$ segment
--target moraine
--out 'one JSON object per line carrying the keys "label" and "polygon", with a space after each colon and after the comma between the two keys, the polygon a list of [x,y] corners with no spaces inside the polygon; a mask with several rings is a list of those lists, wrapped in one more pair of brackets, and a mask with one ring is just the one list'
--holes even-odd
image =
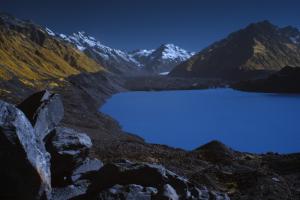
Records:
{"label": "moraine", "polygon": [[114,95],[101,109],[101,111],[117,119],[125,131],[138,134],[148,142],[161,144],[165,144],[171,146],[191,150],[212,140],[219,140],[237,150],[256,153],[275,152],[286,153],[299,152],[300,130],[299,122],[300,110],[300,95],[252,93],[238,91],[230,89],[208,89],[206,90],[180,91],[146,92],[127,92]]}

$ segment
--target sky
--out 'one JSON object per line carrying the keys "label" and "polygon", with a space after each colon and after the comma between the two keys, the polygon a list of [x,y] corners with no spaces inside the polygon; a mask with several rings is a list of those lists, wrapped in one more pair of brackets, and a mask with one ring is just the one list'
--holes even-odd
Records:
{"label": "sky", "polygon": [[264,20],[268,20],[279,26],[291,25],[300,28],[300,1],[296,0],[105,0],[0,0],[0,11],[9,13],[21,19],[29,19],[41,25],[47,26],[55,32],[68,34],[78,31],[83,31],[95,37],[105,45],[123,50],[129,51],[137,49],[152,49],[166,43],[172,43],[190,51],[199,51],[212,43],[225,37],[230,33],[246,26],[250,23]]}

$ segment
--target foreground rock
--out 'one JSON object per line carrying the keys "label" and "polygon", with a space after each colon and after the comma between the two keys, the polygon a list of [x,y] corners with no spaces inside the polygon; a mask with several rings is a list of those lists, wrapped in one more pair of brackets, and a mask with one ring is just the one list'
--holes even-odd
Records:
{"label": "foreground rock", "polygon": [[[57,127],[43,139],[50,146],[56,151],[51,151],[53,159],[51,169],[53,170],[52,177],[54,181],[52,185],[52,195],[54,200],[77,199],[187,199],[228,199],[227,193],[231,199],[242,200],[256,199],[260,200],[269,199],[287,200],[300,198],[300,169],[300,154],[291,154],[285,155],[275,154],[255,154],[236,152],[220,142],[214,141],[200,147],[190,152],[161,145],[148,144],[140,140],[121,140],[115,135],[109,135],[105,138],[100,130],[96,129],[98,140],[93,136],[93,141],[97,142],[92,151],[106,164],[96,159],[87,157],[91,145],[89,137],[75,130],[63,127]],[[25,175],[15,166],[29,166],[25,163],[30,163],[25,152],[20,156],[11,156],[11,152],[1,149],[1,188],[2,194],[8,195],[14,199],[33,199],[35,188],[40,188],[38,183],[32,180],[34,176],[27,177],[28,171]],[[16,159],[16,164],[9,168],[3,161],[7,160],[10,164],[12,159],[17,157],[21,159]],[[11,111],[6,119],[13,124],[14,118]],[[0,139],[1,148],[7,146],[7,140]],[[30,138],[37,138],[34,131],[30,134]],[[59,129],[69,133],[57,134]],[[44,142],[37,142],[39,147],[43,147]],[[57,158],[65,158],[58,162],[53,162]],[[24,149],[31,150],[31,145],[27,145]],[[56,169],[61,170],[62,174],[56,174]],[[44,199],[43,195],[39,195],[36,199]],[[134,162],[119,160],[125,158]],[[26,140],[26,136],[19,139],[21,141]],[[4,130],[1,124],[1,135]],[[103,127],[107,121],[102,121]],[[107,141],[108,136],[113,138]],[[17,176],[8,176],[9,173]],[[163,165],[153,164],[148,163],[158,163]],[[110,130],[111,126],[105,127]],[[30,194],[25,193],[30,190]]]}
{"label": "foreground rock", "polygon": [[87,159],[83,161],[83,163],[73,170],[71,178],[73,183],[80,179],[87,173],[95,172],[99,170],[100,170],[101,167],[103,167],[103,163],[99,160],[94,158],[94,159],[87,158]]}
{"label": "foreground rock", "polygon": [[46,90],[34,94],[29,97],[20,104],[18,106],[19,109],[23,111],[33,126],[35,131],[39,138],[44,139],[58,124],[62,120],[64,113],[63,105],[60,96],[56,94],[52,94]]}
{"label": "foreground rock", "polygon": [[43,147],[42,141],[35,135],[34,130],[27,118],[21,111],[14,106],[0,100],[0,158],[1,162],[0,169],[0,199],[23,199],[27,200],[38,199],[46,199],[50,198],[51,185],[51,181],[49,161],[49,155]]}
{"label": "foreground rock", "polygon": [[114,185],[114,186],[99,193],[99,196],[98,194],[97,199],[113,200],[122,200],[124,199],[129,200],[133,200],[137,199],[142,200],[151,200],[151,197],[156,194],[157,194],[157,189],[150,187],[144,187],[140,185],[131,184],[129,185],[124,185],[126,186],[120,185]]}
{"label": "foreground rock", "polygon": [[144,163],[134,163],[127,160],[123,160],[119,162],[107,164],[96,173],[86,176],[87,179],[91,180],[91,184],[88,189],[86,194],[79,197],[78,199],[99,199],[114,198],[118,199],[124,196],[128,199],[170,199],[174,200],[181,199],[208,199],[213,198],[220,199],[229,199],[226,194],[213,193],[209,193],[207,189],[201,189],[197,187],[184,178],[179,176],[160,165]]}
{"label": "foreground rock", "polygon": [[[72,182],[71,178],[74,170],[82,164],[86,159],[89,153],[89,149],[93,146],[90,138],[86,134],[78,132],[72,129],[63,127],[57,127],[49,136],[47,140],[47,149],[51,155],[51,164],[52,180],[52,184],[56,186],[61,186],[69,184]],[[82,166],[82,168],[100,168],[90,165],[98,165],[86,160],[86,166]],[[73,176],[80,175],[80,171],[85,170],[80,168],[75,171]]]}
{"label": "foreground rock", "polygon": [[86,180],[80,180],[73,184],[68,185],[64,187],[60,187],[54,188],[52,190],[52,196],[53,200],[67,200],[72,199],[78,196],[82,195],[86,193],[88,188],[90,184],[90,182]]}

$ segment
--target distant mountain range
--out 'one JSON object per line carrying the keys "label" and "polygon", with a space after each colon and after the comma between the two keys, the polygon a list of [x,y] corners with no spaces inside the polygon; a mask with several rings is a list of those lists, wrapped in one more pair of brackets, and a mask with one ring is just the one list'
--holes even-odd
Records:
{"label": "distant mountain range", "polygon": [[220,79],[238,80],[256,78],[263,76],[272,72],[277,71],[288,65],[293,67],[300,66],[300,33],[298,29],[290,26],[280,28],[272,24],[268,21],[261,21],[263,22],[254,23],[241,30],[231,33],[228,37],[209,46],[191,58],[177,66],[171,73],[172,76],[189,77],[215,78]]}
{"label": "distant mountain range", "polygon": [[87,55],[100,63],[107,68],[107,69],[116,73],[128,75],[129,74],[158,74],[171,71],[175,66],[191,57],[195,53],[189,52],[173,44],[166,44],[162,45],[156,49],[148,50],[145,49],[141,50],[137,50],[130,52],[126,52],[103,45],[102,43],[98,41],[93,37],[82,31],[82,32],[73,33],[72,35],[68,36],[61,34],[55,34],[47,28],[49,34],[53,34],[70,43],[77,47],[81,51],[83,51]]}
{"label": "distant mountain range", "polygon": [[82,71],[93,72],[105,69],[107,71],[121,75],[131,76],[134,75],[141,75],[158,74],[162,72],[168,72],[178,64],[194,54],[190,53],[172,44],[161,45],[159,48],[151,50],[139,50],[132,52],[126,52],[106,46],[101,43],[93,37],[82,31],[68,35],[55,32],[46,27],[41,26],[29,21],[21,20],[7,14],[0,14],[0,36],[2,45],[0,47],[0,65],[2,66],[0,70],[0,76],[8,78],[14,74],[18,77],[22,77],[39,79],[68,76]]}
{"label": "distant mountain range", "polygon": [[211,79],[242,80],[262,78],[287,66],[295,67],[300,66],[300,33],[298,29],[290,26],[280,28],[266,21],[251,24],[245,28],[232,33],[226,38],[214,43],[196,54],[185,50],[172,44],[164,44],[155,49],[148,50],[144,49],[127,52],[106,46],[93,37],[82,31],[68,35],[55,32],[46,27],[41,26],[29,21],[20,20],[6,14],[0,14],[0,77],[5,80],[17,77],[22,81],[29,80],[44,80],[54,78],[63,78],[83,72],[93,72],[104,71],[125,76],[148,75],[168,74],[177,77],[193,77]]}

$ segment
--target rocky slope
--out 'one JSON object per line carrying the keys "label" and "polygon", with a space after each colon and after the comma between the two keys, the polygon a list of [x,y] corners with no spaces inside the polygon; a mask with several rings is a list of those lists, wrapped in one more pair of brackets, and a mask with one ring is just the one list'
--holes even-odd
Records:
{"label": "rocky slope", "polygon": [[42,91],[31,96],[20,104],[18,108],[8,103],[0,101],[0,137],[1,151],[0,158],[3,162],[0,169],[0,199],[22,199],[26,200],[39,199],[53,199],[57,200],[78,199],[133,199],[170,199],[174,200],[181,199],[230,199],[226,194],[208,190],[205,186],[201,188],[193,184],[185,178],[178,175],[157,164],[141,163],[136,163],[125,160],[104,164],[99,160],[89,157],[89,151],[92,146],[91,140],[85,133],[81,133],[69,128],[58,126],[64,113],[60,96],[56,94],[52,94],[47,91]]}
{"label": "rocky slope", "polygon": [[234,80],[242,80],[261,77],[274,71],[278,71],[287,65],[297,67],[295,66],[300,66],[300,33],[298,29],[290,26],[281,28],[274,25],[267,21],[260,22],[251,24],[245,28],[231,34],[226,38],[211,45],[200,52],[188,60],[176,67],[171,73],[172,76],[191,77],[216,78]]}
{"label": "rocky slope", "polygon": [[[201,190],[202,194],[217,195],[224,200],[224,191],[232,199],[296,199],[300,198],[299,188],[300,166],[300,154],[281,155],[270,153],[261,155],[237,152],[216,141],[210,143],[190,152],[162,145],[150,144],[145,143],[142,139],[131,134],[124,133],[116,122],[103,114],[97,112],[97,106],[113,93],[119,91],[118,85],[123,84],[111,77],[105,77],[101,74],[84,74],[71,77],[68,85],[63,88],[53,88],[63,96],[63,103],[65,112],[63,121],[60,122],[60,127],[69,127],[75,130],[76,134],[71,132],[74,136],[78,133],[85,132],[90,136],[94,145],[88,148],[91,156],[100,159],[105,164],[114,165],[111,178],[114,182],[108,184],[113,188],[100,190],[91,183],[102,184],[101,180],[107,180],[104,178],[98,179],[96,174],[84,176],[78,181],[72,182],[71,171],[77,171],[77,165],[72,165],[72,170],[66,170],[61,167],[68,166],[64,160],[64,165],[60,165],[61,161],[57,158],[52,162],[57,164],[60,170],[50,167],[53,173],[66,174],[67,179],[51,179],[58,184],[52,190],[57,200],[59,195],[65,199],[71,198],[63,195],[78,196],[79,199],[90,199],[90,195],[98,195],[113,199],[118,199],[119,195],[129,195],[133,200],[136,195],[144,195],[149,196],[153,190],[137,179],[133,182],[124,182],[125,178],[118,179],[128,175],[121,175],[132,167],[139,169],[148,163],[162,164],[168,169],[179,175],[187,178]],[[60,150],[61,154],[72,152],[74,145],[69,147],[62,142],[53,142],[65,137],[51,135],[52,147],[47,146],[47,151],[52,152],[52,158],[57,154],[50,149],[71,148],[64,150]],[[13,89],[29,92],[27,94],[21,93],[25,96],[33,92],[24,86],[21,90],[21,85],[16,88],[11,88],[11,92],[1,97],[8,100],[21,102],[22,98],[15,98],[19,92],[13,92]],[[86,152],[86,148],[79,145],[76,152]],[[42,107],[49,111],[44,103],[38,103],[38,107]],[[120,160],[128,159],[138,164],[132,164]],[[88,162],[80,158],[82,166]],[[96,162],[96,166],[100,163],[89,157],[92,163]],[[150,170],[146,170],[142,177],[147,176]],[[39,111],[37,116],[49,113]],[[63,135],[71,134],[68,128]],[[113,171],[120,167],[121,173]],[[26,102],[39,102],[34,99]],[[116,173],[120,175],[112,179]],[[62,116],[57,113],[53,116]],[[97,167],[88,167],[93,170]],[[49,106],[50,109],[57,106]],[[44,119],[42,116],[36,119]],[[57,120],[49,120],[50,123]],[[115,190],[118,193],[110,193]],[[205,196],[198,199],[206,199]],[[170,191],[167,185],[166,190]],[[63,177],[59,174],[58,178]],[[34,121],[29,119],[30,123]]]}
{"label": "rocky slope", "polygon": [[233,88],[246,91],[266,92],[281,93],[300,93],[300,67],[294,67],[286,66],[278,72],[275,73],[271,75],[267,78],[263,79],[252,80],[239,82],[232,85]]}

